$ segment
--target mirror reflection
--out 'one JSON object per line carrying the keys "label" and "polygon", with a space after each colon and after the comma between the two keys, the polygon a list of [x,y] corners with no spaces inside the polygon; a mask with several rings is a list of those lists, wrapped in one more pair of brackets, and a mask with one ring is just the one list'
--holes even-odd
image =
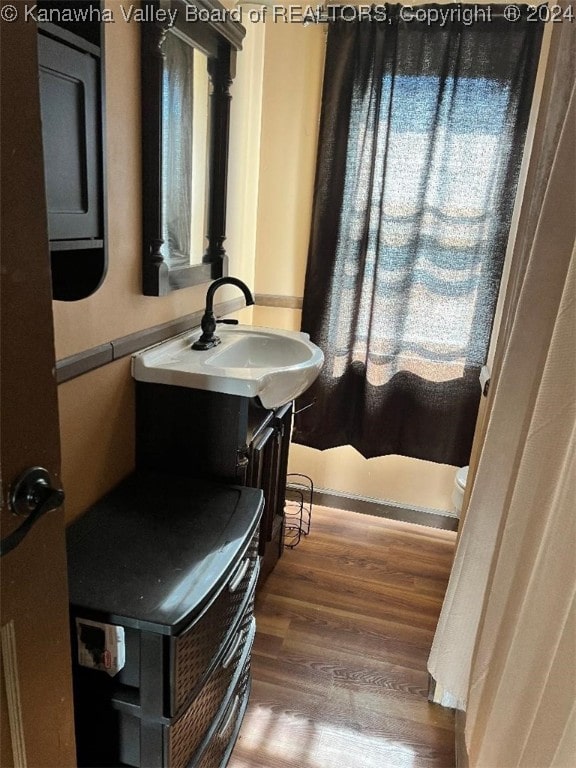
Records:
{"label": "mirror reflection", "polygon": [[209,116],[209,84],[207,57],[176,34],[168,34],[164,40],[162,50],[164,56],[162,98],[162,188],[163,256],[171,268],[201,263],[207,244],[206,204],[208,187]]}

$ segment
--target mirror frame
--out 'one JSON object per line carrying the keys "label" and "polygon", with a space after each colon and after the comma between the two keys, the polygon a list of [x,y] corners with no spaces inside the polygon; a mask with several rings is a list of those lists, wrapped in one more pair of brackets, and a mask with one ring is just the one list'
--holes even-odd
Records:
{"label": "mirror frame", "polygon": [[[163,296],[177,289],[205,283],[228,274],[228,257],[224,248],[226,217],[226,203],[230,113],[230,87],[236,72],[236,52],[241,49],[246,30],[217,0],[142,0],[141,7],[147,21],[141,23],[142,146],[143,294],[151,296]],[[162,201],[162,148],[163,144],[162,99],[164,54],[161,47],[167,35],[174,34],[174,27],[186,42],[207,55],[210,86],[207,216],[207,246],[200,263],[183,266],[171,267],[162,253],[163,240]],[[174,17],[174,26],[170,25],[170,17]]]}

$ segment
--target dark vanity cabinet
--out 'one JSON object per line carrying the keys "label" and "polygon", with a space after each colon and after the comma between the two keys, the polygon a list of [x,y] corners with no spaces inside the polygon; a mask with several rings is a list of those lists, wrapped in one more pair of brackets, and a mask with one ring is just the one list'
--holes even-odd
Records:
{"label": "dark vanity cabinet", "polygon": [[133,766],[145,768],[219,768],[226,765],[240,726],[250,690],[250,654],[255,632],[253,610],[255,589],[259,571],[258,545],[263,493],[255,489],[193,480],[173,475],[136,472],[71,525],[67,535],[78,766]]}
{"label": "dark vanity cabinet", "polygon": [[292,403],[273,409],[264,409],[254,398],[137,381],[136,386],[136,461],[139,468],[182,473],[191,477],[207,477],[263,489],[265,504],[260,533],[261,580],[265,579],[282,554],[284,534],[284,509],[288,456],[292,418]]}
{"label": "dark vanity cabinet", "polygon": [[260,423],[257,433],[252,435],[248,449],[248,463],[246,469],[246,482],[250,487],[262,489],[264,494],[264,509],[260,535],[261,579],[264,580],[274,567],[282,553],[284,542],[284,530],[285,520],[284,513],[289,447],[292,423],[292,404],[290,403],[268,413],[267,417]]}

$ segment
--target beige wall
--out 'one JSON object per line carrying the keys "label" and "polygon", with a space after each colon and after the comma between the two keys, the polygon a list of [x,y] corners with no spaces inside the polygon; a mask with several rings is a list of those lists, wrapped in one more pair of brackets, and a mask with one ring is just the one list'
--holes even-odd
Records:
{"label": "beige wall", "polygon": [[[104,283],[93,296],[78,302],[54,302],[56,355],[59,359],[133,332],[194,312],[203,307],[206,285],[175,291],[167,297],[144,297],[141,292],[141,209],[139,26],[123,21],[117,1],[108,4],[115,9],[115,24],[105,24],[106,102],[106,142],[108,213],[108,272]],[[68,520],[74,518],[130,471],[134,464],[133,387],[128,360],[121,360],[59,386],[63,482],[67,496],[66,507]],[[232,99],[227,251],[230,257],[230,273],[239,276],[252,285],[254,280],[256,211],[260,125],[259,111],[264,37],[263,25],[248,26],[243,52],[238,55],[237,76],[232,88]],[[235,289],[222,288],[217,296],[219,300],[236,297]],[[250,321],[250,311],[241,313],[242,321]]]}
{"label": "beige wall", "polygon": [[266,21],[262,121],[256,262],[256,293],[261,294],[275,294],[287,296],[302,296],[304,283],[313,192],[324,56],[325,30],[324,26],[276,22]]}
{"label": "beige wall", "polygon": [[[230,259],[230,274],[241,278],[251,287],[255,287],[256,251],[256,237],[260,148],[265,28],[262,23],[251,23],[243,19],[247,32],[243,49],[237,56],[237,74],[231,89],[232,99],[231,116],[227,219],[227,238],[225,246]],[[230,295],[237,296],[233,288]]]}

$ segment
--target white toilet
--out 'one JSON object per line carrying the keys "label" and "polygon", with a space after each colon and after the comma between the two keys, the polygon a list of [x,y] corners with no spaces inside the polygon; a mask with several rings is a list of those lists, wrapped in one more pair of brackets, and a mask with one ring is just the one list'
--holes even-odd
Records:
{"label": "white toilet", "polygon": [[469,467],[465,466],[458,469],[455,474],[454,487],[452,498],[453,507],[457,517],[460,517],[466,485]]}

